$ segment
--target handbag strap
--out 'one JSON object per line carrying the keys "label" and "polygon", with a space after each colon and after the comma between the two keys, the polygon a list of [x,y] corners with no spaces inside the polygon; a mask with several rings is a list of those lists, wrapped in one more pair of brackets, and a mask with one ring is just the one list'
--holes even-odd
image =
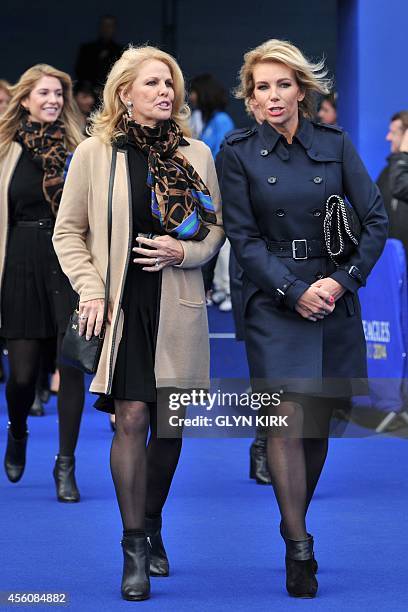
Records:
{"label": "handbag strap", "polygon": [[[342,227],[343,227],[346,234],[355,245],[358,245],[358,240],[353,234],[350,228],[346,211],[346,205],[344,201],[339,195],[334,194],[329,196],[326,202],[326,213],[324,221],[324,234],[326,246],[329,255],[333,262],[338,266],[338,264],[334,258],[340,256],[344,251],[345,243],[344,243]],[[338,249],[336,252],[332,250],[332,233],[337,232],[338,244]]]}
{"label": "handbag strap", "polygon": [[109,304],[110,284],[110,255],[111,245],[112,223],[112,207],[113,191],[116,167],[117,155],[117,148],[116,144],[112,144],[112,158],[111,162],[108,192],[107,222],[108,224],[108,259],[106,276],[105,287],[105,297],[103,319],[103,328],[107,322]]}

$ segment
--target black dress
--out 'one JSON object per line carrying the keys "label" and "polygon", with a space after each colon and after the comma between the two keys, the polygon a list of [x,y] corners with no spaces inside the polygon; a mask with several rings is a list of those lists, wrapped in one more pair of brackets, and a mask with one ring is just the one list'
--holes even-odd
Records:
{"label": "black dress", "polygon": [[[133,259],[140,256],[132,253],[127,273],[122,303],[124,314],[124,326],[116,362],[111,397],[117,399],[150,402],[156,402],[156,385],[154,369],[156,337],[159,318],[161,279],[161,272],[146,272],[142,270],[142,265],[133,263]],[[158,220],[152,217],[150,204],[151,198],[150,190],[147,184],[147,157],[136,144],[128,143],[128,154],[132,204],[133,228],[133,246],[138,246],[135,239],[139,233],[163,234],[162,229]],[[106,404],[102,407],[101,402],[97,402],[96,407],[103,410],[113,412],[113,402]]]}
{"label": "black dress", "polygon": [[[42,189],[43,171],[33,160],[29,152],[24,147],[9,185],[9,227],[4,272],[1,290],[1,321],[0,336],[9,339],[41,339],[50,338],[65,330],[70,314],[75,307],[77,297],[61,269],[52,244],[52,233],[55,220],[52,214],[50,204],[45,200]],[[19,222],[35,221],[44,220],[43,226],[29,227],[22,227]]]}

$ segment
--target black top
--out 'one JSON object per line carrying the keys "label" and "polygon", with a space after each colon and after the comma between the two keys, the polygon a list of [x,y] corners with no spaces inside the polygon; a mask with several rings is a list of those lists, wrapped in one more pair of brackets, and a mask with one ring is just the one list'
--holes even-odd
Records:
{"label": "black top", "polygon": [[[140,256],[132,252],[127,273],[122,303],[124,315],[124,325],[115,368],[111,396],[116,399],[150,402],[156,402],[156,384],[154,370],[156,338],[159,318],[160,291],[161,285],[161,272],[156,273],[143,271],[143,265],[133,263],[134,258]],[[147,157],[136,144],[128,143],[127,148],[131,188],[133,231],[133,246],[139,246],[135,239],[138,233],[163,234],[160,222],[151,215],[151,191],[147,184],[147,176],[148,170]],[[94,406],[103,411],[114,412],[113,401],[99,400]]]}
{"label": "black top", "polygon": [[42,169],[32,158],[29,152],[23,147],[23,151],[11,180],[9,188],[9,222],[12,226],[16,221],[23,220],[35,220],[49,218],[53,218],[51,206],[45,199],[42,187],[44,173]]}
{"label": "black top", "polygon": [[42,189],[43,173],[41,166],[34,162],[29,152],[24,148],[19,159],[10,182],[8,195],[9,217],[9,226],[4,271],[1,288],[1,324],[0,335],[9,339],[40,339],[52,337],[66,330],[69,317],[75,307],[78,298],[60,267],[52,243],[52,224],[48,226],[21,227],[19,221],[33,221],[41,219],[54,219],[50,204],[45,200]]}

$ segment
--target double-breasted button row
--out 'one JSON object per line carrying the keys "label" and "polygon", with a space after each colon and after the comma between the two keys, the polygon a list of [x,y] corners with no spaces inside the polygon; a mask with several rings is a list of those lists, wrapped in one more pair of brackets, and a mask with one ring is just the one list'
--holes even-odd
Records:
{"label": "double-breasted button row", "polygon": [[320,217],[322,215],[322,211],[318,209],[314,209],[312,212],[313,216],[316,217]]}
{"label": "double-breasted button row", "polygon": [[285,212],[283,209],[278,209],[278,211],[277,209],[275,213],[276,215],[276,216],[280,217],[284,217],[286,213]]}
{"label": "double-breasted button row", "polygon": [[[275,184],[278,182],[278,178],[275,176],[271,176],[267,178],[267,182],[270,184]],[[313,182],[316,184],[318,184],[322,183],[323,179],[321,178],[323,177],[317,176],[313,178]],[[267,150],[266,153],[267,155]]]}

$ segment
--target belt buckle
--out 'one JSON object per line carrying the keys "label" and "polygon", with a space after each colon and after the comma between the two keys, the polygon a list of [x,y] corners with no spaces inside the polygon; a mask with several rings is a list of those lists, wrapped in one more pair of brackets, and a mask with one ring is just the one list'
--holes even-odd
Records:
{"label": "belt buckle", "polygon": [[[292,241],[292,255],[293,259],[298,260],[304,260],[308,259],[307,249],[308,249],[307,243],[307,239],[296,239]],[[295,243],[304,243],[305,256],[303,257],[299,256],[298,257],[296,253],[298,248]]]}

